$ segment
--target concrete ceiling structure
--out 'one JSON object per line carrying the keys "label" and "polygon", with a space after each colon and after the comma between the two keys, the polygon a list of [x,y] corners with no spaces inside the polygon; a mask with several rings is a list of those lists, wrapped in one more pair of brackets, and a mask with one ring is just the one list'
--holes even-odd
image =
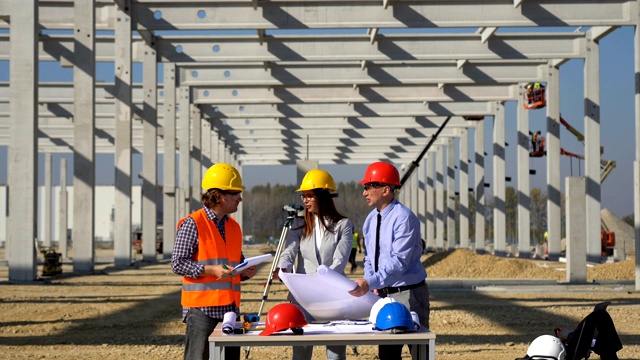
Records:
{"label": "concrete ceiling structure", "polygon": [[[537,27],[600,26],[598,36],[603,36],[615,26],[632,24],[634,18],[627,12],[637,5],[632,1],[566,3],[507,1],[473,3],[453,1],[328,1],[275,2],[267,1],[116,1],[130,15],[131,29],[143,35],[131,37],[131,61],[143,62],[146,40],[151,40],[159,62],[177,62],[177,83],[189,87],[191,100],[212,123],[241,164],[252,164],[251,148],[243,148],[243,141],[215,120],[220,119],[289,118],[306,118],[312,126],[315,118],[334,118],[394,116],[411,117],[439,116],[493,115],[489,106],[471,102],[517,101],[519,83],[545,80],[547,65],[557,66],[568,59],[584,58],[587,39],[585,32],[530,32],[496,33],[498,27]],[[74,66],[74,35],[53,33],[41,35],[38,59],[58,61],[64,66]],[[73,1],[58,0],[39,2],[39,21],[44,30],[74,29]],[[49,100],[41,94],[40,117],[72,117],[73,96],[67,92],[67,97]],[[95,29],[108,31],[115,29],[118,7],[107,0],[95,2],[96,12]],[[115,61],[114,35],[97,34],[95,42],[95,61]],[[97,100],[96,117],[113,118],[113,105]],[[8,38],[0,36],[0,59],[8,57]],[[141,118],[142,105],[134,90],[134,117]],[[45,140],[58,137],[44,133],[41,151],[56,151]],[[283,150],[283,158],[259,163],[285,164],[293,162]],[[163,124],[162,97],[160,93],[158,110],[159,126]],[[439,104],[448,101],[469,103],[465,106]],[[285,132],[279,136],[284,148],[288,146]],[[459,28],[472,28],[478,31],[458,33]],[[423,33],[430,28],[440,28],[440,33]],[[589,16],[576,16],[578,9]],[[261,138],[254,128],[254,141]],[[98,152],[109,151],[100,145]],[[333,164],[344,161],[336,157]],[[375,158],[383,157],[367,152]],[[66,139],[63,144],[74,144]]]}

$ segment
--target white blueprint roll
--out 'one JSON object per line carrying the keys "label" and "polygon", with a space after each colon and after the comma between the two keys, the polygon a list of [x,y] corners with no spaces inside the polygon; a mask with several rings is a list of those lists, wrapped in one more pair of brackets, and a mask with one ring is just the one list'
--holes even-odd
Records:
{"label": "white blueprint roll", "polygon": [[356,288],[356,283],[345,276],[338,273],[324,265],[320,265],[317,270],[317,274],[298,274],[279,272],[280,277],[298,303],[318,321],[332,320],[361,319],[368,317],[372,306],[380,298],[371,292],[361,297],[353,297],[347,292]]}
{"label": "white blueprint roll", "polygon": [[222,328],[223,333],[228,334],[233,334],[236,324],[236,313],[234,312],[228,312],[224,314]]}

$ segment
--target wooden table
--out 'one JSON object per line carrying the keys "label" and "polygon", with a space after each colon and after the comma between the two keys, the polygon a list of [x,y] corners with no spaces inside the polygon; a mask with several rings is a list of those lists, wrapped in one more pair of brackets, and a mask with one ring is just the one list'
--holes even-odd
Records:
{"label": "wooden table", "polygon": [[436,334],[429,331],[398,334],[389,334],[382,331],[349,333],[347,329],[339,333],[319,333],[313,330],[321,329],[323,325],[311,324],[304,327],[305,331],[304,335],[294,335],[289,331],[268,336],[258,336],[259,331],[241,335],[229,335],[223,334],[219,326],[210,336],[209,341],[210,359],[219,360],[225,360],[224,351],[226,346],[246,347],[251,346],[286,346],[309,345],[316,346],[339,345],[377,345],[412,344],[418,350],[413,352],[413,360],[435,360],[435,342]]}

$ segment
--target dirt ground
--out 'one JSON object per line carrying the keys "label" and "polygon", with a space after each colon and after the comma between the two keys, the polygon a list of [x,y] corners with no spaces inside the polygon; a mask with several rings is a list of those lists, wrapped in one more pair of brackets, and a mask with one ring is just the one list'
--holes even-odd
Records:
{"label": "dirt ground", "polygon": [[[499,258],[489,255],[477,255],[464,249],[424,256],[431,293],[431,330],[437,334],[436,355],[438,359],[514,359],[525,355],[529,343],[537,336],[551,333],[557,325],[572,329],[601,301],[612,301],[609,309],[624,347],[618,354],[621,359],[640,359],[640,293],[633,290],[634,268],[633,259],[620,263],[599,265],[588,269],[589,281],[594,284],[563,285],[565,277],[564,264],[542,260]],[[112,262],[99,260],[112,258],[112,250],[99,250],[95,275],[73,276],[71,264],[64,264],[62,275],[28,284],[9,284],[6,261],[0,270],[0,358],[15,359],[177,359],[182,357],[184,330],[180,317],[180,277],[172,273],[169,262],[163,259],[157,264],[137,262],[129,269],[115,269]],[[255,278],[243,284],[243,312],[254,313],[259,309],[270,264],[265,264]],[[283,347],[251,347],[249,359],[291,359],[291,349]],[[287,290],[281,283],[275,283],[270,289],[264,312],[274,305],[285,301]],[[375,346],[357,346],[358,356],[350,346],[347,351],[348,359],[377,359]],[[495,279],[493,284],[464,289],[445,283],[454,279],[472,281],[476,279]],[[315,347],[313,359],[327,359],[323,347]],[[503,286],[502,279],[521,279],[521,286]],[[244,251],[249,257],[269,249],[255,247]],[[359,267],[351,277],[361,276],[363,267]],[[411,358],[405,347],[403,358]],[[4,259],[4,249],[0,249],[0,260]],[[556,285],[543,285],[544,279]]]}

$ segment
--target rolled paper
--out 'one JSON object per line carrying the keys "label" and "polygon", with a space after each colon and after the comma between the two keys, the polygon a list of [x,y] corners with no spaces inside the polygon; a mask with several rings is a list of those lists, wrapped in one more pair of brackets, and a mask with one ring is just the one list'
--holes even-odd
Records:
{"label": "rolled paper", "polygon": [[226,334],[233,334],[236,324],[236,313],[234,312],[228,312],[224,314],[222,328],[222,332]]}
{"label": "rolled paper", "polygon": [[316,274],[305,274],[287,273],[280,271],[279,276],[299,305],[303,308],[317,321],[346,320],[353,320],[366,318],[370,313],[371,307],[380,298],[371,291],[360,297],[356,297],[349,294],[357,285],[354,281],[324,265],[319,265]]}

